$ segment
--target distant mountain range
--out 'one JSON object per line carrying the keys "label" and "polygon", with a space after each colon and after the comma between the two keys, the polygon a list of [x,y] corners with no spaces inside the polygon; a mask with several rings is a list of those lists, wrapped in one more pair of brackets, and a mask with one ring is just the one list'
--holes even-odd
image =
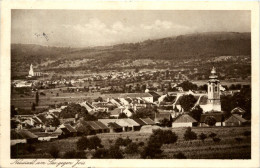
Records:
{"label": "distant mountain range", "polygon": [[[138,43],[130,43],[108,46],[81,48],[57,47],[43,46],[31,44],[12,44],[11,47],[12,72],[19,71],[28,70],[29,64],[33,63],[35,65],[44,70],[48,70],[58,68],[79,68],[84,70],[101,67],[106,68],[113,67],[112,64],[117,63],[127,64],[130,61],[146,59],[155,61],[160,60],[179,62],[188,59],[204,59],[221,56],[232,56],[251,55],[251,33],[221,32],[213,32],[209,33],[202,33],[183,35],[172,37],[152,40],[148,40]],[[128,62],[124,62],[126,59]]]}

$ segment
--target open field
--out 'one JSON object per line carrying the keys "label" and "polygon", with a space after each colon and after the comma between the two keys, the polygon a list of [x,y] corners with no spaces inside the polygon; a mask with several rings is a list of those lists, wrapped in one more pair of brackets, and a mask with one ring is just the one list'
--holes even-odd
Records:
{"label": "open field", "polygon": [[[208,135],[213,132],[217,134],[216,138],[217,137],[221,139],[219,143],[213,141],[211,138],[207,138],[204,143],[200,140],[185,141],[182,136],[187,128],[172,128],[172,131],[178,135],[178,140],[175,144],[171,144],[163,145],[161,149],[163,150],[163,158],[167,159],[174,158],[174,155],[181,151],[188,159],[251,159],[251,138],[243,135],[244,131],[249,131],[252,129],[249,127],[202,127],[197,128],[191,128],[198,136],[201,132]],[[32,158],[51,157],[47,152],[52,145],[57,146],[60,151],[60,157],[67,151],[76,150],[77,148],[76,143],[79,137],[69,137],[71,138],[55,140],[50,142],[40,142],[35,144],[36,152],[23,156],[26,158]],[[96,136],[100,137],[105,148],[109,148],[109,146],[114,144],[116,139],[120,137],[124,138],[129,137],[134,142],[143,142],[146,144],[149,137],[152,133],[132,132],[124,132],[122,133],[109,133],[99,134]],[[128,155],[124,154],[125,158],[140,158],[139,154],[135,155]],[[86,157],[91,159],[91,154],[95,151],[86,151]],[[241,143],[234,138],[239,138],[237,137],[242,138]],[[143,147],[139,147],[139,151],[141,151]]]}

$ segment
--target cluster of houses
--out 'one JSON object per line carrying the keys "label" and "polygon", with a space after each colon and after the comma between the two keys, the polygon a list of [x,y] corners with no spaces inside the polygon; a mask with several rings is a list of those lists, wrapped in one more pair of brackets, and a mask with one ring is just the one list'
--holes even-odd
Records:
{"label": "cluster of houses", "polygon": [[[202,127],[209,126],[207,122],[209,117],[214,118],[215,122],[214,126],[241,126],[250,122],[241,117],[246,111],[238,107],[232,110],[229,118],[225,119],[222,111],[221,113],[221,105],[220,98],[221,88],[217,78],[215,69],[213,68],[211,72],[210,80],[208,82],[208,93],[195,93],[191,91],[187,92],[171,93],[165,95],[161,95],[153,91],[148,91],[144,93],[128,93],[120,94],[116,97],[112,94],[107,96],[105,101],[102,99],[91,103],[86,101],[78,102],[82,107],[85,107],[89,114],[95,114],[96,112],[107,113],[111,116],[110,117],[99,119],[96,121],[86,121],[78,119],[76,115],[74,118],[59,118],[59,114],[66,106],[66,105],[35,115],[17,115],[11,119],[11,123],[16,123],[15,129],[12,129],[11,134],[11,140],[12,144],[21,143],[25,143],[29,141],[48,141],[52,139],[80,135],[82,127],[88,127],[92,134],[132,131],[139,131],[143,126],[158,125],[165,119],[170,122],[173,128],[178,127],[189,127],[200,126]],[[201,106],[203,113],[198,121],[184,111],[180,103],[180,99],[186,95],[193,95],[196,101],[192,107]],[[153,120],[150,118],[143,118],[133,119],[133,114],[137,112],[139,108],[154,107],[156,106],[158,112],[156,112]],[[124,114],[124,118],[119,117]]]}

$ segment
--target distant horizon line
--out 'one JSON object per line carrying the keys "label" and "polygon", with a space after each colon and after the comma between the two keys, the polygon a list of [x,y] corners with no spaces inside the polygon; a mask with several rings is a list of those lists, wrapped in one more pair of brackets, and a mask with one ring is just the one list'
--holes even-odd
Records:
{"label": "distant horizon line", "polygon": [[87,48],[91,48],[106,47],[110,47],[118,45],[129,44],[133,44],[140,43],[150,40],[157,40],[171,38],[175,38],[180,36],[184,36],[200,34],[215,33],[242,33],[240,34],[247,33],[251,33],[251,31],[249,32],[242,32],[226,31],[216,31],[210,32],[210,31],[208,32],[200,32],[190,33],[178,35],[166,37],[158,38],[151,39],[149,38],[145,40],[137,42],[126,42],[107,45],[100,45],[90,46],[80,47],[66,46],[62,46],[48,45],[33,43],[12,43],[11,41],[11,45],[35,45],[47,47],[65,48],[73,48],[78,49]]}

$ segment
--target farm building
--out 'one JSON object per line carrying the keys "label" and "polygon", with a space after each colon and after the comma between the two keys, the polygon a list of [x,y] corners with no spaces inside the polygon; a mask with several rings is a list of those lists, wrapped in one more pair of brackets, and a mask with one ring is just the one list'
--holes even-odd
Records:
{"label": "farm building", "polygon": [[61,137],[65,137],[76,136],[77,134],[77,130],[73,128],[70,124],[63,124],[59,126],[55,132],[58,133],[62,134],[61,135]]}
{"label": "farm building", "polygon": [[108,123],[115,123],[122,127],[123,131],[132,131],[139,130],[141,126],[138,123],[131,119],[98,119],[98,121],[99,121],[106,125],[107,127],[108,125]]}
{"label": "farm building", "polygon": [[206,121],[208,117],[213,118],[216,122],[215,126],[223,126],[224,118],[223,113],[219,112],[212,112],[210,113],[202,114],[200,120],[200,126],[210,126],[206,124],[205,121]]}
{"label": "farm building", "polygon": [[173,127],[191,127],[196,126],[198,122],[192,117],[191,116],[187,114],[184,114],[179,116],[173,121],[172,126]]}
{"label": "farm building", "polygon": [[224,126],[240,126],[248,121],[246,120],[239,115],[237,114],[232,114],[228,119],[224,121]]}
{"label": "farm building", "polygon": [[124,93],[126,94],[122,94],[118,97],[123,98],[140,98],[150,103],[153,103],[154,102],[153,97],[151,94],[147,93]]}
{"label": "farm building", "polygon": [[30,143],[37,142],[38,140],[38,136],[31,132],[27,130],[11,130],[11,145],[14,145],[18,143]]}
{"label": "farm building", "polygon": [[121,113],[124,113],[127,117],[131,117],[133,115],[134,111],[132,109],[122,108],[116,108],[110,112],[110,116],[113,117],[118,118]]}
{"label": "farm building", "polygon": [[109,127],[110,133],[117,132],[122,132],[123,130],[123,128],[119,125],[114,122],[109,122],[107,125],[108,129]]}
{"label": "farm building", "polygon": [[142,127],[142,126],[147,125],[147,124],[140,119],[136,118],[132,119],[137,123]]}
{"label": "farm building", "polygon": [[142,121],[147,125],[156,125],[156,124],[152,119],[148,118],[138,118]]}
{"label": "farm building", "polygon": [[88,128],[90,132],[90,134],[105,133],[109,132],[109,128],[106,125],[99,121],[91,121],[79,120],[76,125],[75,128],[78,132],[83,133],[84,129],[82,131],[82,128]]}

